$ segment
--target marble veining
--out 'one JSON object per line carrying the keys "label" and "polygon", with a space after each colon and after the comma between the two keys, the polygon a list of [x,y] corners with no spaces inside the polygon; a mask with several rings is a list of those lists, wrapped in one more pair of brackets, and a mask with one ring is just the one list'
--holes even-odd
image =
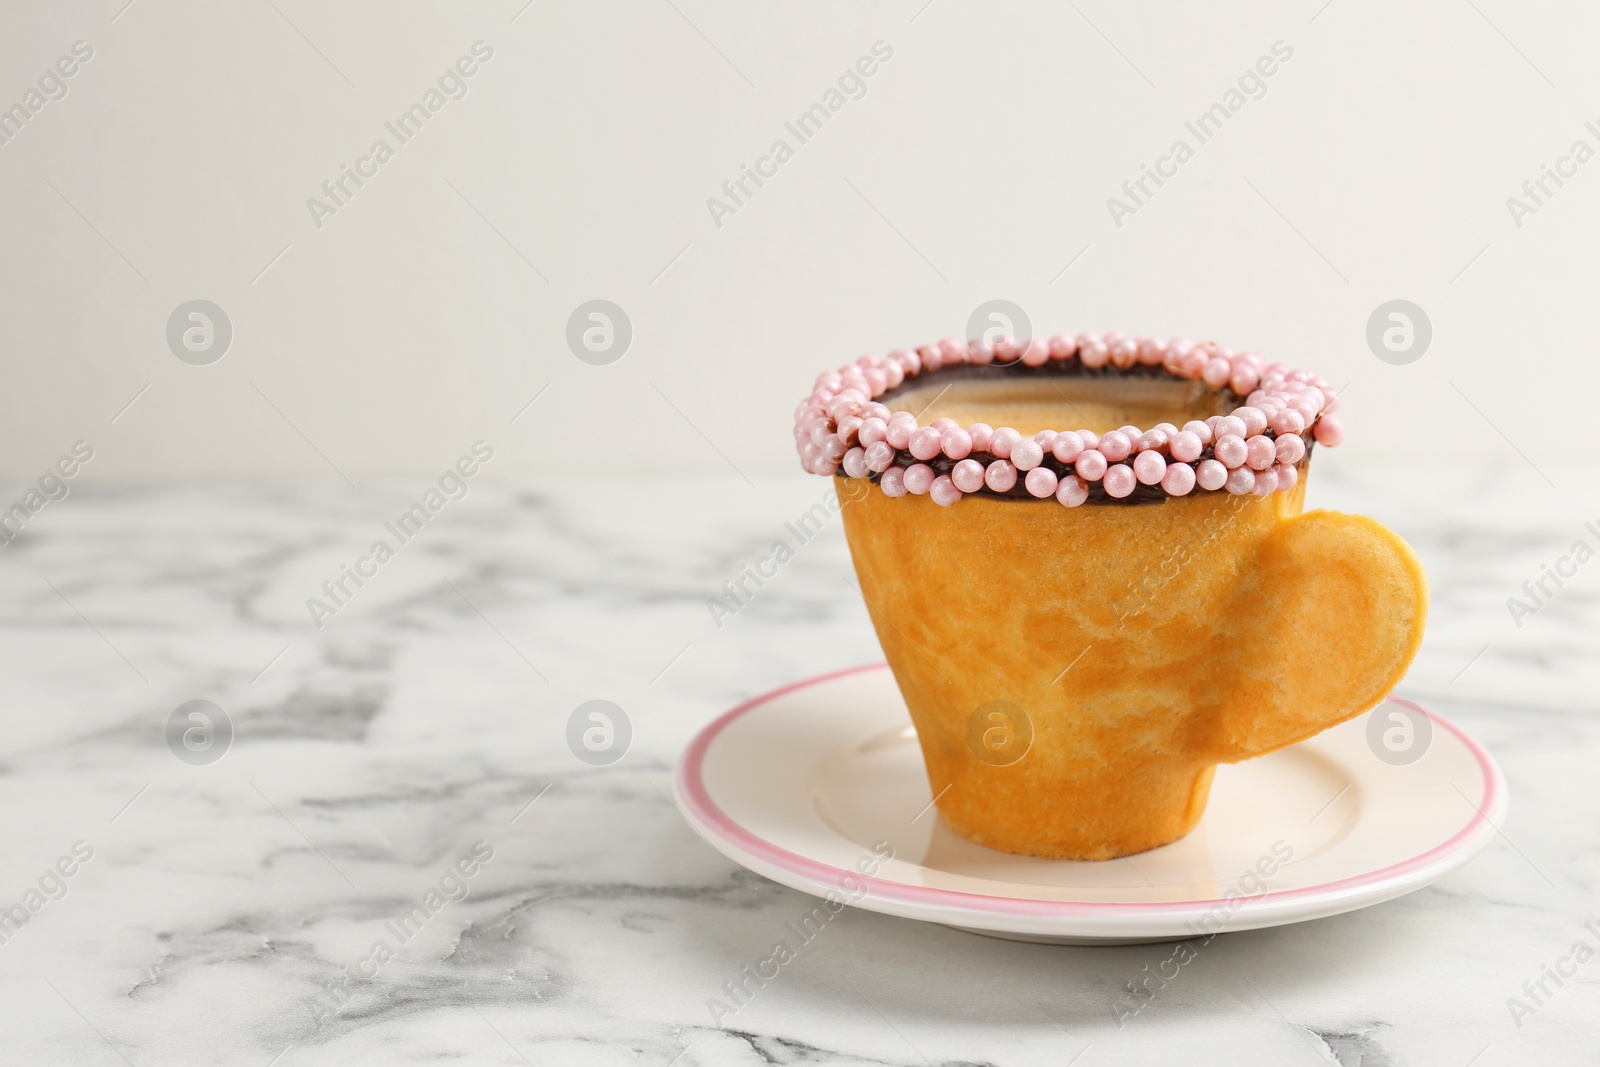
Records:
{"label": "marble veining", "polygon": [[[0,943],[4,1063],[427,1064],[1080,1064],[1338,1063],[1342,1065],[1592,1063],[1600,1039],[1600,960],[1579,970],[1517,1026],[1506,1005],[1600,918],[1600,796],[1591,787],[1600,750],[1594,658],[1600,567],[1584,568],[1520,626],[1505,604],[1600,513],[1581,469],[1548,469],[1558,492],[1512,456],[1504,464],[1411,479],[1332,463],[1311,475],[1311,503],[1373,513],[1408,538],[1426,561],[1434,596],[1427,646],[1400,692],[1454,717],[1492,749],[1509,776],[1513,804],[1503,840],[1438,886],[1363,912],[1281,929],[1224,935],[1120,1028],[1114,1008],[1169,947],[1055,948],[994,940],[851,909],[721,1026],[706,1006],[749,961],[763,957],[809,898],[733,867],[691,833],[668,800],[672,763],[695,729],[736,701],[809,675],[878,658],[836,518],[733,616],[715,619],[706,602],[821,496],[812,477],[473,485],[318,629],[305,601],[371,542],[418,488],[219,484],[75,491],[0,551],[0,615],[8,728],[0,752],[0,910],[20,900],[76,841],[93,849],[64,890]],[[223,759],[196,767],[174,758],[164,732],[172,709],[194,698],[212,701],[230,717],[235,738]],[[632,721],[631,749],[610,767],[585,765],[566,746],[567,716],[593,698],[615,701]],[[393,924],[435,889],[444,902],[400,939]],[[396,951],[336,993],[383,939]],[[494,852],[470,877],[450,873],[475,846]]]}

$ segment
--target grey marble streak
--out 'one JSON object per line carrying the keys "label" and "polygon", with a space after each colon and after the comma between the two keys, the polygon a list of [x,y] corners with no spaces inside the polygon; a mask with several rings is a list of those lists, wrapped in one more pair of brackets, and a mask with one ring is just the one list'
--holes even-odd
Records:
{"label": "grey marble streak", "polygon": [[[426,1064],[1045,1064],[1294,1063],[1475,1065],[1591,1062],[1600,1007],[1600,961],[1573,978],[1519,1030],[1504,1004],[1600,917],[1596,629],[1600,563],[1589,564],[1519,628],[1504,603],[1600,517],[1600,492],[1579,470],[1549,469],[1558,491],[1517,460],[1420,481],[1413,471],[1343,469],[1331,455],[1313,475],[1312,502],[1375,515],[1407,536],[1425,559],[1434,601],[1426,648],[1401,690],[1456,718],[1494,749],[1515,797],[1505,836],[1469,867],[1420,893],[1352,916],[1218,938],[1138,1015],[1117,1026],[1114,1005],[1168,947],[1058,948],[1008,943],[851,909],[738,1013],[714,1025],[706,1002],[811,907],[809,898],[734,868],[691,833],[668,801],[671,764],[696,728],[736,701],[801,677],[879,658],[836,521],[805,546],[746,608],[716,628],[704,602],[825,493],[820,479],[486,483],[444,511],[318,630],[304,601],[368,547],[424,486],[209,485],[73,492],[0,552],[5,731],[0,740],[0,907],[17,901],[76,840],[95,849],[66,889],[0,948],[0,1060],[8,1063]],[[477,841],[495,849],[463,900],[446,905],[337,1011],[326,990]],[[620,703],[635,726],[628,757],[608,769],[579,763],[563,741],[568,713],[596,696]],[[168,713],[195,697],[225,707],[237,731],[232,751],[210,767],[180,764],[163,741]]]}

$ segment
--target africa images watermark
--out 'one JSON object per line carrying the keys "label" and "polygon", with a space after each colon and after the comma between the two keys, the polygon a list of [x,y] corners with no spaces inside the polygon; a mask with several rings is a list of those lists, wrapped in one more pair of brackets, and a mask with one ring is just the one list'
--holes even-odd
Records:
{"label": "africa images watermark", "polygon": [[313,624],[319,629],[353,599],[366,582],[378,576],[381,567],[395,557],[398,547],[409,543],[449,502],[463,500],[469,493],[468,480],[478,473],[481,463],[488,463],[494,456],[494,450],[487,442],[480,440],[471,445],[470,454],[459,457],[455,464],[439,477],[437,487],[430,487],[419,500],[392,521],[384,522],[384,528],[395,540],[395,546],[383,538],[374,541],[367,553],[357,558],[353,564],[341,564],[338,574],[322,583],[321,590],[327,600],[315,596],[307,598],[306,605]]}
{"label": "africa images watermark", "polygon": [[1150,1005],[1164,988],[1181,974],[1182,968],[1198,957],[1198,949],[1210,943],[1217,934],[1224,932],[1235,917],[1247,904],[1264,896],[1269,890],[1270,879],[1293,858],[1294,848],[1281,838],[1239,877],[1237,888],[1228,890],[1196,923],[1185,923],[1186,927],[1200,939],[1197,944],[1190,940],[1177,943],[1167,957],[1156,964],[1154,972],[1146,965],[1138,981],[1127,983],[1122,1002],[1113,1005],[1118,1027]]}
{"label": "africa images watermark", "polygon": [[857,858],[853,872],[845,872],[838,880],[836,889],[830,889],[824,896],[822,902],[798,920],[784,923],[784,931],[793,937],[794,946],[784,939],[776,941],[767,955],[754,964],[745,964],[734,979],[724,982],[722,989],[726,999],[710,996],[706,1002],[714,1026],[722,1026],[725,1018],[734,1014],[750,1003],[758,992],[781,975],[783,967],[797,959],[801,950],[809,946],[847,906],[868,896],[869,888],[863,879],[872,877],[883,863],[894,860],[894,849],[887,841],[879,840],[873,844],[872,851]]}
{"label": "africa images watermark", "polygon": [[398,955],[399,949],[416,937],[428,923],[451,903],[460,903],[470,894],[470,881],[496,856],[493,847],[486,840],[478,840],[470,851],[445,868],[444,872],[408,910],[382,925],[387,936],[375,940],[368,954],[351,965],[342,967],[342,977],[335,983],[324,986],[329,1002],[319,1009],[317,1020],[319,1026],[345,1008],[355,989],[376,979],[384,966]]}
{"label": "africa images watermark", "polygon": [[[813,505],[795,520],[784,524],[786,536],[775,540],[768,551],[743,568],[735,578],[722,582],[723,597],[709,596],[705,602],[716,629],[721,630],[726,618],[736,615],[751,603],[758,592],[779,574],[781,568],[796,557],[798,548],[810,542],[833,517],[839,514],[845,505],[863,498],[873,488],[867,479],[834,479],[821,501]],[[753,581],[755,589],[748,587]]]}
{"label": "africa images watermark", "polygon": [[[1579,567],[1595,557],[1596,550],[1587,539],[1580,537],[1570,547],[1567,553],[1558,557],[1553,563],[1541,563],[1539,576],[1525,581],[1521,588],[1526,600],[1516,596],[1508,597],[1506,603],[1512,619],[1518,629],[1522,628],[1524,618],[1533,616],[1550,603],[1569,580],[1577,575]],[[1584,524],[1584,530],[1600,544],[1600,528],[1593,520]]]}
{"label": "africa images watermark", "polygon": [[[1542,164],[1538,175],[1523,182],[1521,188],[1522,197],[1514,195],[1507,198],[1506,205],[1516,229],[1521,229],[1527,217],[1537,214],[1565,184],[1565,180],[1576,177],[1581,166],[1596,156],[1596,149],[1585,139],[1577,138],[1566,153],[1556,158],[1553,168],[1550,164]],[[1584,130],[1600,144],[1600,126],[1591,120],[1584,123]]]}
{"label": "africa images watermark", "polygon": [[863,55],[837,79],[836,86],[827,89],[818,103],[813,104],[792,121],[785,121],[785,130],[795,142],[792,146],[787,138],[775,139],[767,153],[757,158],[753,165],[741,164],[740,174],[722,183],[721,193],[727,198],[709,197],[705,203],[716,228],[722,228],[724,217],[736,214],[767,181],[777,176],[780,167],[795,156],[797,146],[804,145],[818,134],[831,117],[841,111],[849,100],[860,100],[868,94],[867,80],[894,56],[894,49],[881,39],[871,45],[870,54]]}
{"label": "africa images watermark", "polygon": [[1119,600],[1115,606],[1118,613],[1119,627],[1125,626],[1128,618],[1147,609],[1162,589],[1177,577],[1183,568],[1221,538],[1244,507],[1254,497],[1227,494],[1223,500],[1215,502],[1204,522],[1201,536],[1193,540],[1184,540],[1170,551],[1154,569],[1147,570],[1138,580],[1129,583],[1127,589],[1136,603],[1131,607]]}
{"label": "africa images watermark", "polygon": [[9,545],[30,521],[50,503],[65,499],[70,493],[69,481],[79,473],[82,464],[89,462],[94,456],[94,448],[80,439],[71,446],[70,454],[62,456],[39,477],[36,488],[31,487],[8,509],[0,515],[0,545]]}
{"label": "africa images watermark", "polygon": [[[1526,1000],[1514,996],[1507,999],[1506,1003],[1512,1021],[1519,1030],[1527,1018],[1537,1013],[1554,995],[1549,986],[1553,982],[1557,990],[1564,986],[1566,980],[1577,976],[1579,968],[1597,955],[1597,950],[1581,937],[1570,948],[1569,952],[1556,960],[1554,966],[1542,963],[1539,977],[1523,982],[1521,990]],[[1600,926],[1594,918],[1584,922],[1584,928],[1600,940]]]}
{"label": "africa images watermark", "polygon": [[1263,98],[1268,92],[1267,82],[1294,54],[1293,48],[1282,39],[1270,45],[1270,54],[1261,56],[1238,77],[1235,87],[1228,87],[1218,103],[1213,104],[1193,120],[1184,123],[1185,129],[1195,139],[1194,147],[1182,136],[1174,141],[1167,154],[1157,158],[1154,165],[1142,164],[1137,177],[1124,181],[1121,190],[1127,200],[1114,196],[1107,198],[1107,207],[1116,229],[1122,228],[1124,218],[1136,214],[1169,179],[1176,177],[1181,166],[1194,158],[1198,147],[1207,143],[1220,132],[1223,126],[1249,102]]}
{"label": "africa images watermark", "polygon": [[64,99],[69,93],[68,81],[95,55],[93,48],[84,40],[73,42],[69,54],[60,56],[37,80],[37,86],[28,88],[16,103],[0,111],[0,145],[9,144],[22,131],[23,127],[44,109],[47,104]]}
{"label": "africa images watermark", "polygon": [[305,203],[315,227],[320,230],[327,216],[336,215],[367,182],[378,175],[380,167],[395,157],[397,147],[405,145],[450,101],[463,99],[469,92],[467,79],[478,73],[481,64],[487,63],[494,55],[493,47],[481,39],[470,45],[470,54],[461,56],[437,80],[436,87],[429,87],[418,101],[384,126],[396,143],[393,147],[382,136],[374,141],[367,154],[357,158],[353,165],[342,164],[338,175],[322,183],[322,196],[310,196]]}
{"label": "africa images watermark", "polygon": [[25,891],[19,903],[0,907],[0,944],[7,944],[15,937],[22,927],[50,903],[64,898],[69,890],[68,882],[94,855],[93,847],[80,840],[73,843],[68,854],[61,855],[37,880],[37,885]]}

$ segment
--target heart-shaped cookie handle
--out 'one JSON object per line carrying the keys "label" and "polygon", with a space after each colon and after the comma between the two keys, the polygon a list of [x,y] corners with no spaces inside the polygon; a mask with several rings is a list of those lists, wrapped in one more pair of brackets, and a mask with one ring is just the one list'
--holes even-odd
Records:
{"label": "heart-shaped cookie handle", "polygon": [[1400,537],[1369,517],[1319,510],[1281,519],[1260,543],[1253,560],[1243,561],[1239,590],[1232,607],[1227,647],[1216,650],[1229,661],[1216,673],[1232,681],[1218,704],[1200,714],[1210,722],[1195,723],[1196,756],[1231,763],[1291,745],[1378,705],[1402,678],[1422,642],[1427,606],[1427,581],[1415,553]]}

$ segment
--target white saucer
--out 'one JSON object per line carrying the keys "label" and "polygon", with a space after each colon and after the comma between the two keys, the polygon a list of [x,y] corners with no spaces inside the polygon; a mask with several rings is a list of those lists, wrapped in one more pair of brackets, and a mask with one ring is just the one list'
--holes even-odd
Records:
{"label": "white saucer", "polygon": [[[790,887],[862,908],[1005,938],[1062,944],[1107,944],[1173,940],[1291,923],[1355,910],[1420,889],[1459,867],[1489,844],[1506,813],[1504,777],[1490,756],[1457,726],[1408,702],[1392,702],[1297,745],[1241,764],[1218,767],[1204,819],[1184,840],[1134,856],[1105,862],[1048,861],[993,851],[961,839],[938,818],[905,704],[885,664],[875,664],[799,682],[739,705],[701,730],[680,759],[675,780],[678,805],[697,832],[733,861]],[[1378,757],[1368,743],[1368,719],[1400,704],[1426,716],[1433,727],[1420,760],[1397,766]],[[894,856],[884,861],[872,847],[886,841]]]}

